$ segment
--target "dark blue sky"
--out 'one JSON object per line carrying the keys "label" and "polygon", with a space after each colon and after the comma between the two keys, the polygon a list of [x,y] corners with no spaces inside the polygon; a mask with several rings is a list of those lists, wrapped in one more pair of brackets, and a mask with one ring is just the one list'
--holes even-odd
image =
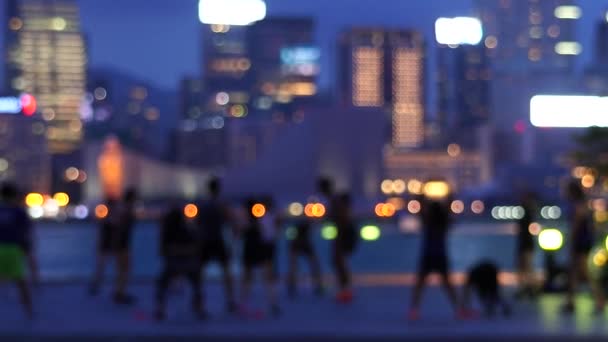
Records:
{"label": "dark blue sky", "polygon": [[[198,21],[197,0],[137,0],[103,1],[79,0],[84,29],[88,36],[91,66],[108,66],[120,69],[164,88],[175,88],[179,79],[185,75],[197,75],[200,71],[200,25]],[[430,41],[433,37],[433,27],[436,16],[472,15],[472,0],[267,0],[269,15],[311,15],[317,19],[317,39],[324,52],[322,63],[322,86],[329,87],[333,78],[335,42],[338,32],[345,27],[360,25],[378,25],[420,29]],[[587,53],[582,58],[581,65],[588,61],[593,31],[592,26],[600,16],[602,9],[608,8],[608,0],[578,0],[585,14],[578,32]]]}

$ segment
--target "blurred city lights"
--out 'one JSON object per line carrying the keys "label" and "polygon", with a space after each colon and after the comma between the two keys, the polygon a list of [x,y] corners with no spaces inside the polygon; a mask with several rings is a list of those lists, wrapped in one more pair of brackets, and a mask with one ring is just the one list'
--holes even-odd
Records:
{"label": "blurred city lights", "polygon": [[463,202],[459,200],[457,200],[452,202],[450,207],[452,212],[456,214],[461,214],[464,212],[465,206]]}
{"label": "blurred city lights", "polygon": [[593,257],[593,264],[598,267],[603,267],[606,263],[608,261],[608,257],[606,256],[606,252],[603,250],[599,250],[601,251],[596,252]]}
{"label": "blurred city lights", "polygon": [[392,186],[393,192],[399,195],[404,194],[407,189],[406,182],[400,179],[398,179],[393,181]]}
{"label": "blurred city lights", "polygon": [[317,218],[321,218],[325,215],[326,211],[326,209],[324,205],[320,203],[315,203],[317,204],[313,204],[312,209],[312,215]]}
{"label": "blurred city lights", "polygon": [[324,226],[321,231],[322,238],[325,240],[333,240],[337,238],[338,232],[336,227],[331,225],[327,225],[329,226]]}
{"label": "blurred city lights", "polygon": [[95,216],[99,219],[103,219],[107,217],[109,213],[109,210],[107,206],[103,204],[100,204],[95,207]]}
{"label": "blurred city lights", "polygon": [[560,55],[578,55],[582,53],[582,49],[583,49],[581,44],[577,42],[560,42],[555,45],[555,52]]}
{"label": "blurred city lights", "polygon": [[379,239],[381,235],[381,232],[378,226],[369,225],[363,227],[360,232],[361,238],[366,241],[375,241]]}
{"label": "blurred city lights", "polygon": [[535,222],[534,222],[530,224],[528,228],[529,233],[534,236],[538,236],[540,233],[542,229],[542,226],[539,224]]}
{"label": "blurred city lights", "polygon": [[403,217],[399,220],[399,230],[404,233],[413,233],[418,232],[421,228],[421,223],[419,218],[417,217],[412,216],[408,215]]}
{"label": "blurred city lights", "polygon": [[394,216],[396,211],[396,210],[393,204],[389,203],[380,203],[375,206],[375,212],[378,217],[384,217],[389,218]]}
{"label": "blurred city lights", "polygon": [[421,203],[417,200],[412,200],[408,202],[408,207],[407,205],[408,211],[412,214],[418,214],[421,210]]}
{"label": "blurred city lights", "polygon": [[64,207],[68,205],[70,201],[68,194],[61,192],[60,193],[56,193],[53,197],[53,198],[59,207]]}
{"label": "blurred city lights", "polygon": [[298,235],[298,231],[297,228],[293,227],[289,227],[286,229],[285,236],[287,240],[294,240],[296,239]]}
{"label": "blurred city lights", "polygon": [[388,195],[392,193],[393,191],[393,181],[388,179],[381,182],[381,191],[386,195]]}
{"label": "blurred city lights", "polygon": [[407,184],[408,192],[412,194],[419,195],[423,193],[423,183],[420,181],[415,179],[411,179]]}
{"label": "blurred city lights", "polygon": [[263,218],[266,213],[266,209],[264,205],[259,203],[255,204],[254,204],[251,209],[251,214],[256,218]]}
{"label": "blurred city lights", "polygon": [[57,201],[53,199],[47,198],[44,203],[42,207],[44,211],[44,215],[48,217],[55,217],[59,214],[60,207]]}
{"label": "blurred city lights", "polygon": [[230,99],[230,97],[228,93],[224,92],[218,92],[216,96],[216,103],[221,106],[223,106],[229,103]]}
{"label": "blurred city lights", "polygon": [[573,177],[578,179],[582,179],[587,173],[588,172],[586,167],[578,166],[579,167],[575,167],[572,171],[572,175]]}
{"label": "blurred city lights", "polygon": [[32,207],[41,207],[44,203],[44,198],[41,194],[37,193],[31,193],[26,196],[25,201],[26,205],[31,208]]}
{"label": "blurred city lights", "polygon": [[605,242],[605,246],[608,251],[608,237],[607,235]]}
{"label": "blurred city lights", "polygon": [[592,188],[595,184],[596,180],[594,176],[590,174],[587,174],[583,176],[581,180],[581,185],[586,188]]}
{"label": "blurred city lights", "polygon": [[599,223],[604,223],[608,221],[608,212],[607,212],[603,210],[601,211],[595,211],[594,214],[594,220]]}
{"label": "blurred city lights", "polygon": [[480,200],[476,200],[472,202],[471,207],[471,211],[475,214],[481,214],[484,212],[485,208],[484,202]]}
{"label": "blurred city lights", "polygon": [[405,209],[406,205],[405,201],[403,198],[397,197],[392,197],[387,200],[387,204],[388,203],[392,204],[395,208],[395,210],[401,210]]}
{"label": "blurred city lights", "polygon": [[480,43],[483,37],[482,23],[479,19],[471,17],[456,17],[454,18],[438,18],[435,24],[435,29],[436,39],[439,44],[450,45],[476,45]]}
{"label": "blurred city lights", "polygon": [[540,232],[538,237],[538,241],[539,245],[543,250],[548,251],[556,251],[562,248],[563,244],[563,234],[559,230],[555,229],[545,229]]}
{"label": "blurred city lights", "polygon": [[191,219],[194,218],[198,215],[198,208],[195,204],[189,203],[191,204],[187,204],[184,208],[184,216]]}
{"label": "blurred city lights", "polygon": [[88,217],[89,213],[89,212],[88,208],[84,205],[79,205],[75,207],[74,212],[74,216],[78,219],[84,219]]}
{"label": "blurred city lights", "polygon": [[581,18],[582,14],[582,11],[580,7],[571,5],[563,5],[555,8],[554,13],[555,17],[559,19],[577,19]]}
{"label": "blurred city lights", "polygon": [[34,206],[36,207],[32,207],[28,208],[28,214],[31,218],[35,219],[39,219],[43,217],[44,215],[44,209],[40,206]]}
{"label": "blurred city lights", "polygon": [[291,216],[296,216],[294,217],[302,216],[304,212],[304,207],[301,203],[295,202],[293,203],[291,203],[288,208],[288,211]]}
{"label": "blurred city lights", "polygon": [[536,95],[531,99],[530,106],[530,120],[533,125],[537,127],[567,127],[578,128],[595,126],[602,127],[608,127],[608,118],[605,114],[608,110],[608,98],[595,96],[573,96],[551,95]]}
{"label": "blurred city lights", "polygon": [[494,219],[499,220],[517,220],[522,219],[525,215],[525,209],[520,206],[497,206],[492,209],[491,214]]}
{"label": "blurred city lights", "polygon": [[199,0],[198,10],[199,12],[199,20],[204,24],[210,24],[244,26],[249,25],[257,21],[264,19],[266,15],[266,3],[262,0]]}
{"label": "blurred city lights", "polygon": [[447,151],[448,155],[452,157],[456,157],[460,155],[461,153],[461,149],[460,145],[456,144],[450,144],[447,149]]}
{"label": "blurred city lights", "polygon": [[424,194],[427,198],[434,199],[441,199],[445,198],[449,195],[450,191],[450,187],[446,182],[442,181],[428,181],[424,186]]}

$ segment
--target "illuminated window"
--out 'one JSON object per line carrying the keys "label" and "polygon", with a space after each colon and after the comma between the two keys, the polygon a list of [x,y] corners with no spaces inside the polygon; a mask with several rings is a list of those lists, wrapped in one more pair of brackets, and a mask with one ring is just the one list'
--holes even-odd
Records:
{"label": "illuminated window", "polygon": [[582,14],[582,12],[581,8],[577,6],[566,5],[562,6],[557,6],[554,12],[555,17],[559,19],[577,19],[581,18]]}
{"label": "illuminated window", "polygon": [[579,55],[582,51],[582,47],[580,43],[576,42],[560,42],[555,45],[555,51],[557,54],[564,55]]}

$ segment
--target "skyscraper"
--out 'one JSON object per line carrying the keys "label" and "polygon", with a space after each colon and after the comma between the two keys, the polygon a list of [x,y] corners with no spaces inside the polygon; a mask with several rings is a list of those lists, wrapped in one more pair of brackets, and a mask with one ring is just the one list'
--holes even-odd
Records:
{"label": "skyscraper", "polygon": [[575,32],[577,21],[582,15],[581,7],[575,6],[576,0],[531,0],[527,1],[513,0],[476,0],[479,15],[483,23],[485,34],[485,44],[490,50],[493,65],[496,70],[507,72],[524,72],[531,69],[538,70],[567,70],[572,68],[576,56],[582,52],[582,45],[577,41]]}
{"label": "skyscraper", "polygon": [[468,147],[477,147],[478,143],[476,129],[490,121],[491,90],[490,86],[492,75],[486,49],[483,45],[464,45],[454,46],[438,45],[438,71],[437,75],[438,95],[438,113],[440,144],[455,143]]}
{"label": "skyscraper", "polygon": [[320,50],[314,43],[314,22],[312,18],[302,17],[275,17],[259,21],[248,28],[248,40],[252,66],[252,92],[254,103],[258,109],[269,109],[267,105],[276,103],[284,104],[308,98],[317,94],[317,86],[316,79],[319,72]]}
{"label": "skyscraper", "polygon": [[86,87],[86,67],[87,61],[84,40],[80,30],[79,10],[75,0],[8,0],[9,23],[7,70],[7,80],[10,89],[16,92],[25,92],[33,94],[37,99],[43,118],[47,123],[46,135],[49,151],[53,154],[69,154],[79,147],[82,136],[82,125],[79,111]]}
{"label": "skyscraper", "polygon": [[342,101],[346,104],[357,107],[372,107],[383,108],[391,112],[392,119],[392,145],[401,148],[411,148],[420,147],[424,141],[424,42],[421,34],[414,31],[365,28],[356,28],[345,32],[340,39],[340,70],[339,81]]}

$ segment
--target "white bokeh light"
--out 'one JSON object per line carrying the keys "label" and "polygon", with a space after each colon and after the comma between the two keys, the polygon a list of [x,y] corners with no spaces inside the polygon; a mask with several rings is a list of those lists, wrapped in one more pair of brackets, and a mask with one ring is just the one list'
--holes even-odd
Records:
{"label": "white bokeh light", "polygon": [[266,3],[262,0],[199,0],[199,18],[202,23],[207,24],[230,25],[243,26],[248,25],[265,18],[266,14]]}
{"label": "white bokeh light", "polygon": [[537,95],[532,98],[530,104],[530,120],[532,124],[537,127],[551,127],[580,128],[596,126],[601,127],[608,127],[608,97],[588,96],[572,96],[550,95]]}
{"label": "white bokeh light", "polygon": [[480,43],[483,37],[482,23],[479,19],[471,17],[457,17],[453,18],[438,18],[435,24],[436,39],[439,44],[452,45],[476,45]]}

